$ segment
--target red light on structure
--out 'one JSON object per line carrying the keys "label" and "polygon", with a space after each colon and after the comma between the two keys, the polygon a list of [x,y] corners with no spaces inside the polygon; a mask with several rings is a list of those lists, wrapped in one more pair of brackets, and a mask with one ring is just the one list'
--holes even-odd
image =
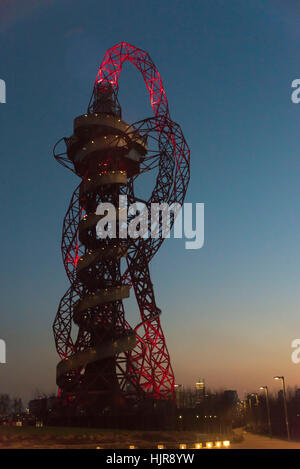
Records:
{"label": "red light on structure", "polygon": [[[161,310],[157,307],[149,271],[149,263],[165,238],[138,239],[133,242],[118,238],[111,241],[126,248],[127,270],[121,275],[120,258],[113,258],[107,240],[97,240],[94,227],[90,225],[98,204],[117,193],[113,182],[104,188],[93,186],[95,178],[110,177],[120,172],[130,178],[154,169],[146,142],[150,135],[156,147],[158,173],[155,186],[147,203],[150,208],[152,202],[183,203],[190,175],[189,168],[190,153],[179,125],[171,121],[167,99],[160,75],[148,53],[132,45],[122,42],[107,51],[97,74],[88,113],[75,119],[73,136],[65,140],[66,153],[58,153],[55,146],[54,155],[57,160],[80,177],[81,182],[74,192],[63,225],[62,251],[65,268],[72,285],[61,300],[53,328],[57,350],[62,360],[58,367],[58,382],[62,394],[82,395],[82,387],[86,393],[110,394],[117,381],[125,398],[130,394],[128,390],[140,400],[141,394],[154,399],[175,400],[174,379],[170,359],[160,321]],[[121,113],[117,100],[118,82],[124,62],[130,62],[141,72],[149,95],[154,116],[130,125],[121,120]],[[127,295],[119,293],[133,287],[140,311],[141,321],[133,330],[127,322],[122,300]],[[98,367],[93,361],[100,349],[108,352],[112,339],[116,345],[112,361],[98,359]],[[124,183],[127,195],[135,200],[133,185]],[[124,344],[130,334],[137,339],[137,343],[126,348]],[[139,148],[138,161],[127,158],[131,150]],[[80,327],[76,340],[72,334],[73,321]],[[103,145],[97,138],[103,136]],[[94,150],[99,142],[100,150]],[[74,354],[77,360],[71,360]]]}

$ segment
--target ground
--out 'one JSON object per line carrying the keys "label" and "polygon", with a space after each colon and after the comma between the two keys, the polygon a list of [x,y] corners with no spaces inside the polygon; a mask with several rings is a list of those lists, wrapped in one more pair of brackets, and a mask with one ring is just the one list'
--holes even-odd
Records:
{"label": "ground", "polygon": [[[216,435],[212,436],[205,435],[194,432],[178,432],[120,431],[85,428],[51,427],[38,428],[32,427],[18,427],[2,426],[0,429],[0,449],[9,448],[14,449],[31,448],[35,449],[42,448],[79,448],[94,449],[98,447],[102,448],[115,449],[129,448],[130,445],[134,445],[138,448],[157,448],[157,444],[163,444],[165,448],[175,449],[179,447],[179,443],[183,443],[187,444],[187,448],[194,448],[196,442],[200,442],[206,439],[213,441],[217,439]],[[242,428],[235,431],[235,436],[226,436],[232,441],[230,449],[300,449],[300,442],[290,442],[274,438],[270,438],[245,432]],[[223,436],[222,440],[227,439]]]}
{"label": "ground", "polygon": [[[41,428],[29,427],[22,427],[2,426],[0,429],[0,448],[94,448],[98,447],[110,449],[115,449],[129,448],[132,444],[138,448],[157,448],[157,444],[163,444],[165,448],[173,449],[178,448],[180,443],[187,444],[188,448],[195,447],[195,443],[208,439],[212,441],[219,438],[215,435],[210,435],[209,438],[205,435],[194,432],[176,431],[164,432],[113,430],[94,429],[90,428],[45,427]],[[229,439],[229,435],[225,438]]]}
{"label": "ground", "polygon": [[300,449],[300,442],[288,441],[276,438],[271,438],[264,436],[248,433],[240,429],[234,432],[238,434],[243,434],[243,440],[239,443],[231,445],[231,449]]}

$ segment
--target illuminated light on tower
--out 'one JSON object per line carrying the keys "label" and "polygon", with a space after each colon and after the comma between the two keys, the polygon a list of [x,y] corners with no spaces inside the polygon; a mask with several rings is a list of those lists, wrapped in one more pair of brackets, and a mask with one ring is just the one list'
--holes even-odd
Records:
{"label": "illuminated light on tower", "polygon": [[[96,227],[103,216],[96,209],[104,203],[111,203],[117,210],[120,196],[126,196],[130,204],[137,202],[135,180],[140,178],[146,173],[157,171],[155,186],[149,198],[142,194],[150,215],[151,203],[183,204],[189,180],[189,149],[179,126],[171,120],[166,96],[160,76],[148,53],[127,43],[121,43],[107,51],[97,75],[87,113],[75,118],[73,136],[61,139],[54,147],[54,155],[57,161],[77,175],[81,179],[73,194],[63,223],[62,252],[64,265],[71,285],[61,300],[53,326],[56,348],[61,360],[57,366],[57,380],[60,396],[74,402],[86,402],[94,408],[119,407],[145,399],[175,401],[174,378],[169,355],[160,322],[161,310],[157,307],[149,271],[149,264],[165,238],[134,238],[120,236],[119,229],[114,238],[100,238]],[[154,116],[132,124],[126,123],[122,118],[121,108],[117,99],[119,77],[124,62],[131,62],[142,74],[149,94]],[[139,324],[133,329],[126,320],[123,300],[129,297],[131,290],[135,293],[141,317]],[[117,218],[118,227],[121,219]]]}

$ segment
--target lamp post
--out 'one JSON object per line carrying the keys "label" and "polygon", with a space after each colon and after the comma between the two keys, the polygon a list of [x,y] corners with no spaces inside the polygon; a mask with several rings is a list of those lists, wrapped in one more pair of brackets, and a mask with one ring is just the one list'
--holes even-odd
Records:
{"label": "lamp post", "polygon": [[275,376],[274,379],[277,380],[281,380],[282,384],[283,394],[283,398],[285,415],[285,419],[287,434],[288,440],[290,440],[290,433],[288,417],[287,406],[286,396],[285,381],[284,376]]}
{"label": "lamp post", "polygon": [[271,423],[270,412],[269,397],[268,386],[262,386],[258,389],[264,390],[266,399],[267,415],[268,422],[268,426],[270,437],[272,434],[272,430]]}

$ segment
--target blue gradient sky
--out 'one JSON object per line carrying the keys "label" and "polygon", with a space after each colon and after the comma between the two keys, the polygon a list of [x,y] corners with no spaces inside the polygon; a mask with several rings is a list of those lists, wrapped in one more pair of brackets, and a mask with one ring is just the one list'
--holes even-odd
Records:
{"label": "blue gradient sky", "polygon": [[[230,0],[148,1],[51,0],[33,1],[9,0],[0,3],[0,77],[7,83],[7,104],[0,104],[1,190],[1,308],[0,337],[7,342],[7,365],[0,365],[0,390],[30,398],[36,389],[47,392],[55,391],[55,368],[57,360],[51,328],[59,301],[68,286],[60,255],[60,240],[63,218],[77,179],[57,164],[51,155],[54,143],[63,136],[72,134],[72,119],[85,111],[99,65],[106,50],[121,41],[129,42],[149,52],[161,74],[167,94],[172,118],[180,123],[191,149],[191,180],[186,201],[205,203],[205,245],[200,251],[186,251],[182,240],[167,240],[152,262],[152,273],[157,301],[163,312],[162,320],[177,382],[191,384],[199,377],[204,377],[210,388],[236,388],[240,394],[266,384],[273,386],[272,375],[285,374],[289,385],[300,384],[300,366],[291,362],[291,341],[300,336],[299,175],[300,140],[299,136],[300,106],[291,103],[291,81],[300,77],[300,1],[254,0],[250,2]],[[119,95],[125,118],[130,122],[152,115],[142,78],[129,64],[121,75]],[[138,322],[136,307],[132,300],[126,303],[132,325]]]}

